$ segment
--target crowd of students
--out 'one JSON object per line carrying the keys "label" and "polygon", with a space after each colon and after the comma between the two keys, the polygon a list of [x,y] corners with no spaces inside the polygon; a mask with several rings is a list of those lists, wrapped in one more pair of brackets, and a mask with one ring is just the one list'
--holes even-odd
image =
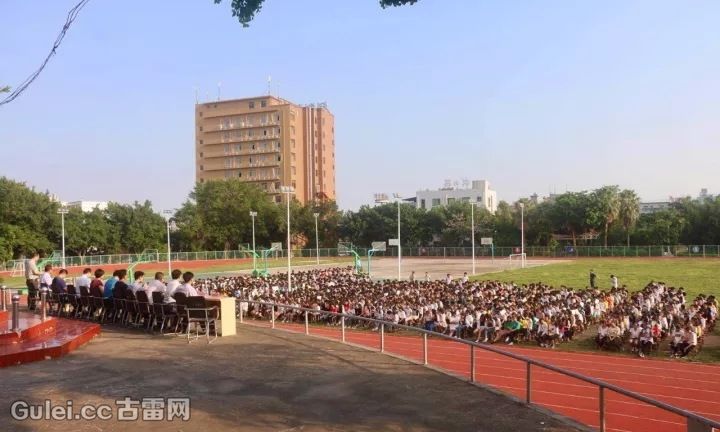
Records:
{"label": "crowd of students", "polygon": [[[577,290],[563,286],[556,288],[540,283],[519,286],[515,284],[495,281],[469,281],[466,275],[455,281],[449,274],[441,280],[433,280],[426,274],[424,279],[419,281],[412,274],[409,281],[373,281],[348,269],[333,268],[292,273],[293,291],[287,292],[287,275],[271,275],[265,278],[253,278],[249,276],[220,277],[198,281],[198,286],[208,291],[214,291],[250,300],[273,302],[382,320],[395,324],[414,326],[461,338],[471,338],[479,342],[512,344],[520,340],[533,342],[544,347],[554,347],[559,343],[571,340],[589,326],[612,312],[615,306],[623,302],[625,291],[617,289],[605,292],[596,288]],[[300,312],[279,308],[276,313],[277,320],[294,321],[304,319]],[[249,315],[268,317],[268,308],[244,304]],[[332,323],[337,320],[321,318]],[[351,320],[349,324],[362,325]]]}
{"label": "crowd of students", "polygon": [[698,295],[689,305],[686,301],[686,294],[683,288],[668,287],[664,282],[651,282],[640,291],[629,294],[625,288],[621,289],[623,300],[599,323],[596,344],[600,349],[617,350],[628,349],[642,357],[659,348],[660,344],[667,339],[671,357],[684,357],[700,348],[704,339],[704,335],[713,330],[718,316],[718,303],[715,296]]}

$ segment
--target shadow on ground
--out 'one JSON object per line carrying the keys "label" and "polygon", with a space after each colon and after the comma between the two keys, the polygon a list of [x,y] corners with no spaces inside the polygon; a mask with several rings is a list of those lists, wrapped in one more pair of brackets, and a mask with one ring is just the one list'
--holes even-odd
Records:
{"label": "shadow on ground", "polygon": [[[221,339],[209,346],[203,341],[188,345],[183,338],[150,336],[141,332],[110,328],[88,345],[65,358],[1,369],[0,376],[0,431],[123,431],[128,430],[179,431],[468,431],[567,431],[575,429],[511,400],[422,367],[366,350],[298,335],[240,326],[238,336]],[[88,421],[15,421],[10,418],[10,405],[17,399],[40,404],[46,399],[61,405],[72,399],[74,405],[108,403],[115,407],[115,401],[128,396],[135,400],[150,397],[191,397],[191,419],[158,422]]]}

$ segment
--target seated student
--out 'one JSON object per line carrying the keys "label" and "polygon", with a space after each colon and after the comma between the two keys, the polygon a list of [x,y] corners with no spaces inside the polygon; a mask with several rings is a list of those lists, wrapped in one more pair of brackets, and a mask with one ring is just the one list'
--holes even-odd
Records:
{"label": "seated student", "polygon": [[129,287],[129,289],[134,293],[132,294],[136,294],[138,290],[142,289],[144,290],[145,283],[144,280],[144,272],[139,270],[134,272],[133,277],[134,275],[134,281]]}
{"label": "seated student", "polygon": [[503,325],[499,339],[503,340],[509,345],[513,345],[518,334],[522,328],[521,323],[514,316],[509,318]]}
{"label": "seated student", "polygon": [[66,277],[68,273],[66,269],[61,269],[56,277],[52,281],[50,286],[51,290],[54,294],[67,294],[67,286],[65,281],[65,277]]}
{"label": "seated student", "polygon": [[435,311],[425,310],[423,316],[423,328],[426,330],[431,331],[435,331],[436,324],[436,320],[434,312]]}
{"label": "seated student", "polygon": [[685,329],[685,335],[682,343],[681,344],[681,349],[680,356],[685,357],[691,353],[693,349],[697,348],[698,341],[698,337],[694,327],[692,325],[688,325]]}
{"label": "seated student", "polygon": [[631,353],[636,353],[639,351],[640,339],[641,328],[637,322],[632,324],[632,325],[629,331],[629,342],[631,349]]}
{"label": "seated student", "polygon": [[[94,274],[94,278],[90,283],[88,287],[89,291],[92,288],[99,289],[103,290],[102,289],[106,284],[102,279],[105,273],[103,269],[99,268],[95,270]],[[79,288],[78,287],[78,292],[80,292]],[[103,296],[107,298],[107,295]]]}
{"label": "seated student", "polygon": [[[118,275],[121,270],[114,270],[112,277],[107,280],[104,285],[103,298],[109,299],[113,297],[113,292],[115,284],[117,283],[119,279]],[[97,269],[96,272],[97,275]],[[125,271],[127,270],[122,270]],[[104,275],[104,270],[103,273]]]}
{"label": "seated student", "polygon": [[165,303],[174,303],[175,301],[173,296],[178,287],[181,285],[181,281],[182,271],[178,269],[174,269],[171,273],[172,280],[168,283],[165,292]]}
{"label": "seated student", "polygon": [[685,338],[685,331],[679,326],[675,325],[672,332],[670,344],[670,350],[671,352],[670,357],[679,357],[682,352],[683,348],[682,344]]}
{"label": "seated student", "polygon": [[91,278],[92,272],[91,268],[84,268],[82,275],[75,280],[75,284],[76,292],[77,296],[80,296],[80,287],[84,287],[89,288],[91,282]]}
{"label": "seated student", "polygon": [[640,345],[639,356],[642,358],[649,354],[653,346],[654,342],[651,329],[647,323],[643,323],[642,328],[640,334]]}
{"label": "seated student", "polygon": [[122,299],[126,299],[126,292],[130,289],[126,282],[127,274],[127,269],[121,269],[116,271],[115,276],[117,279],[112,290],[112,296],[116,298]]}
{"label": "seated student", "polygon": [[51,264],[47,264],[44,268],[44,272],[41,277],[40,280],[40,288],[45,288],[50,289],[50,287],[52,283],[53,276],[52,275],[52,266]]}
{"label": "seated student", "polygon": [[163,281],[164,279],[164,274],[161,272],[156,272],[153,280],[149,283],[145,285],[144,289],[148,296],[149,302],[151,303],[153,302],[152,297],[152,293],[157,292],[161,293],[164,295],[166,290],[166,286]]}
{"label": "seated student", "polygon": [[605,348],[617,350],[621,348],[623,343],[622,335],[623,335],[622,331],[620,327],[617,322],[611,322],[607,330],[607,338],[605,344]]}
{"label": "seated student", "polygon": [[595,339],[596,344],[597,348],[601,349],[605,347],[608,339],[607,337],[608,333],[608,329],[609,329],[607,321],[603,320],[598,327],[598,333]]}
{"label": "seated student", "polygon": [[183,273],[182,278],[183,282],[175,291],[175,293],[184,293],[187,297],[194,296],[198,296],[199,294],[197,290],[192,286],[192,281],[194,277],[193,273],[188,271],[188,272]]}

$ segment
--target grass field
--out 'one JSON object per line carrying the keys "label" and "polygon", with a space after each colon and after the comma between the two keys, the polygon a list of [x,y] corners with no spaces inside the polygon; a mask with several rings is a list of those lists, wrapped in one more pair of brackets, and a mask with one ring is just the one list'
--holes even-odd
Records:
{"label": "grass field", "polygon": [[610,274],[617,275],[621,286],[626,285],[632,292],[641,289],[650,281],[662,281],[672,286],[685,288],[691,301],[698,293],[720,295],[720,259],[710,258],[588,258],[580,258],[572,261],[531,268],[510,270],[477,276],[479,280],[495,279],[507,282],[511,281],[520,284],[540,281],[557,287],[561,285],[576,288],[583,288],[589,285],[589,272],[592,268],[598,276],[597,283],[602,288],[610,288]]}

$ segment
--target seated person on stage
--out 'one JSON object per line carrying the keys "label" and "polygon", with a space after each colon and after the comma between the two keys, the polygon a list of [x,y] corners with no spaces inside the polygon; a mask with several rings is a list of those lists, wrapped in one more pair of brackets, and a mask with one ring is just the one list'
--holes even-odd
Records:
{"label": "seated person on stage", "polygon": [[178,269],[174,269],[171,273],[172,281],[168,282],[165,293],[165,302],[175,302],[173,296],[175,292],[182,282],[181,281],[182,271]]}
{"label": "seated person on stage", "polygon": [[52,281],[50,286],[51,290],[54,294],[62,294],[67,293],[67,286],[65,281],[65,277],[66,277],[68,273],[66,269],[61,269],[56,277]]}
{"label": "seated person on stage", "polygon": [[85,287],[89,289],[91,281],[92,273],[92,268],[84,268],[82,275],[75,280],[76,296],[80,298],[80,287]]}
{"label": "seated person on stage", "polygon": [[[104,275],[104,270],[99,268],[95,270],[94,275],[94,279],[90,283],[88,287],[90,289],[96,288],[102,290],[107,284],[101,279]],[[104,297],[107,298],[107,288],[104,294]],[[79,287],[78,290],[79,293]]]}
{"label": "seated person on stage", "polygon": [[153,280],[149,283],[145,285],[144,289],[148,296],[150,303],[152,303],[152,294],[155,292],[163,293],[164,296],[166,290],[166,286],[163,281],[165,275],[161,272],[156,272]]}
{"label": "seated person on stage", "polygon": [[145,284],[144,279],[144,272],[139,270],[134,272],[134,283],[129,286],[129,289],[134,293],[132,294],[136,294],[138,290],[143,289]]}
{"label": "seated person on stage", "polygon": [[191,272],[185,272],[182,276],[183,283],[175,290],[175,293],[183,293],[188,297],[195,296],[199,295],[198,291],[192,286],[192,281],[195,275]]}
{"label": "seated person on stage", "polygon": [[[119,273],[121,270],[115,270],[112,277],[107,280],[104,285],[104,298],[109,299],[113,297],[113,291],[115,286],[119,279]],[[124,271],[126,272],[126,270],[122,270]],[[97,269],[96,274],[97,276]],[[104,270],[103,273],[104,275]]]}
{"label": "seated person on stage", "polygon": [[52,276],[52,266],[51,264],[47,264],[44,268],[44,272],[42,275],[40,279],[40,288],[46,288],[50,289],[52,282],[53,277]]}

